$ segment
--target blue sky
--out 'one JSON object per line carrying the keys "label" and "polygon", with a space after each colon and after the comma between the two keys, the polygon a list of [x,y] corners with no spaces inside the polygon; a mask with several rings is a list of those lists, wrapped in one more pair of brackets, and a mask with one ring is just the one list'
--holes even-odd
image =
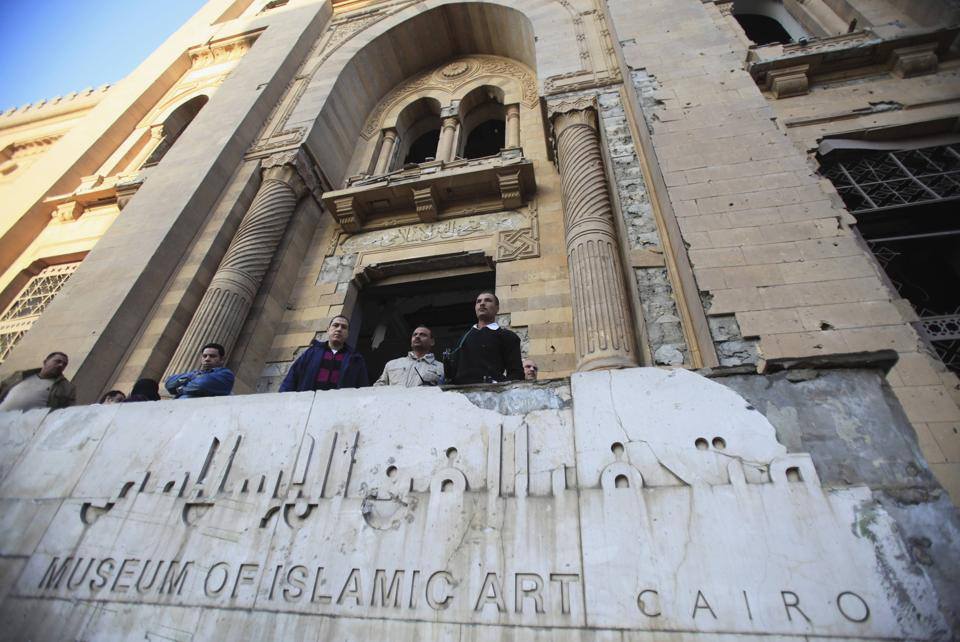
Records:
{"label": "blue sky", "polygon": [[0,0],[0,111],[90,87],[116,82],[128,74],[204,4],[206,0]]}

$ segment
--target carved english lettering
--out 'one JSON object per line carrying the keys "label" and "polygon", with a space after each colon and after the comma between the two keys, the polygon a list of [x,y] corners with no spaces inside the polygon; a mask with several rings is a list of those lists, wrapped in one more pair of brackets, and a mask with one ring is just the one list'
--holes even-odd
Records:
{"label": "carved english lettering", "polygon": [[692,615],[692,618],[695,619],[699,610],[704,609],[708,610],[715,620],[717,617],[712,608],[709,604],[702,591],[698,590]]}
{"label": "carved english lettering", "polygon": [[506,613],[506,608],[502,594],[503,592],[496,573],[492,572],[486,574],[483,584],[478,595],[474,610],[480,613],[487,604],[495,604],[499,613]]}
{"label": "carved english lettering", "polygon": [[791,608],[796,610],[809,624],[811,621],[803,611],[799,607],[799,598],[794,592],[785,590],[781,592],[781,597],[784,605],[788,620],[792,621],[792,617],[790,612]]}
{"label": "carved english lettering", "polygon": [[318,592],[321,584],[323,583],[322,578],[324,570],[324,567],[318,567],[311,596],[311,602],[315,602],[323,604],[330,604],[332,600],[332,595],[321,594]]}
{"label": "carved english lettering", "polygon": [[[135,558],[125,558],[121,564],[110,590],[113,592],[125,593],[133,584],[124,584],[120,583],[129,576],[131,579],[136,570],[136,566],[140,565],[140,560]],[[128,565],[132,567],[128,569]]]}
{"label": "carved english lettering", "polygon": [[344,584],[337,600],[337,605],[342,605],[346,599],[353,599],[356,606],[360,606],[362,602],[361,577],[359,569],[353,568]]}
{"label": "carved english lettering", "polygon": [[[542,578],[538,574],[532,573],[517,573],[515,576],[515,613],[523,613],[523,606],[524,600],[528,598],[534,601],[535,613],[540,614],[544,613],[544,607],[542,593],[544,583]],[[531,587],[529,583],[533,583]]]}
{"label": "carved english lettering", "polygon": [[[425,598],[429,606],[434,610],[444,610],[448,608],[453,597],[448,591],[454,584],[453,578],[451,574],[445,571],[437,571],[428,578],[425,591]],[[448,587],[443,589],[442,597],[438,598],[434,591],[435,584],[442,580]]]}
{"label": "carved english lettering", "polygon": [[[637,603],[639,609],[646,617],[659,617],[662,613],[660,606],[660,600],[658,591],[650,589],[645,589],[638,594]],[[648,604],[649,599],[652,603],[655,599],[655,604]],[[647,598],[644,597],[648,594],[653,597]],[[656,612],[651,612],[654,608]]]}
{"label": "carved english lettering", "polygon": [[177,570],[180,566],[180,562],[172,561],[169,563],[159,590],[160,595],[164,593],[170,595],[174,594],[174,588],[176,594],[180,595],[188,573],[189,567],[194,563],[191,561],[186,561],[183,565],[178,576]]}
{"label": "carved english lettering", "polygon": [[[91,590],[98,590],[102,588],[106,585],[115,566],[115,562],[112,557],[103,560],[98,564],[96,572],[97,579],[91,579],[89,585]],[[105,571],[105,566],[109,567]]]}
{"label": "carved english lettering", "polygon": [[[59,557],[54,557],[40,581],[38,588],[43,589],[58,589],[60,582],[70,566],[73,559],[72,557],[67,557],[59,568],[56,567]],[[46,587],[43,586],[46,582]]]}
{"label": "carved english lettering", "polygon": [[253,584],[256,577],[256,574],[259,569],[259,564],[249,563],[242,563],[239,568],[238,572],[236,576],[233,589],[231,593],[231,598],[237,597],[240,584],[247,585]]}
{"label": "carved english lettering", "polygon": [[[210,567],[204,582],[204,592],[207,597],[214,597],[218,595],[224,590],[229,578],[229,565],[225,562],[219,562]],[[222,578],[214,588],[211,588],[210,581],[214,575],[216,570],[218,576],[222,572]]]}
{"label": "carved english lettering", "polygon": [[145,593],[152,587],[159,576],[160,569],[163,567],[164,563],[162,560],[157,562],[154,568],[153,574],[148,584],[143,585],[143,581],[151,565],[151,560],[147,559],[141,570],[140,575],[135,585],[136,592],[141,593]]}
{"label": "carved english lettering", "polygon": [[79,558],[76,563],[67,581],[66,586],[68,590],[74,590],[80,587],[83,583],[94,563],[96,559],[92,558],[88,560],[83,573],[80,577],[75,579],[76,572],[82,565],[83,558]]}
{"label": "carved english lettering", "polygon": [[[402,600],[402,591],[401,584],[404,574],[404,570],[398,570],[394,572],[388,589],[386,586],[386,571],[383,569],[377,569],[375,573],[371,598],[371,606],[377,606],[386,607],[391,600],[393,608],[399,608]],[[378,604],[377,600],[378,594],[380,599]]]}
{"label": "carved english lettering", "polygon": [[303,594],[306,588],[305,582],[308,574],[308,570],[305,566],[297,565],[290,568],[287,572],[285,577],[285,581],[288,586],[283,589],[282,594],[285,601],[290,602],[297,601]]}
{"label": "carved english lettering", "polygon": [[411,574],[410,594],[409,603],[408,602],[409,608],[414,609],[418,607],[417,592],[417,585],[420,574],[420,570],[413,570]]}
{"label": "carved english lettering", "polygon": [[843,616],[851,622],[860,623],[867,621],[870,616],[870,610],[868,605],[864,599],[857,594],[851,591],[844,591],[837,595],[836,601],[838,609]]}
{"label": "carved english lettering", "polygon": [[549,576],[551,582],[558,582],[560,586],[561,602],[561,612],[568,615],[571,611],[570,602],[570,593],[569,584],[573,582],[579,582],[579,574],[565,574],[553,573]]}

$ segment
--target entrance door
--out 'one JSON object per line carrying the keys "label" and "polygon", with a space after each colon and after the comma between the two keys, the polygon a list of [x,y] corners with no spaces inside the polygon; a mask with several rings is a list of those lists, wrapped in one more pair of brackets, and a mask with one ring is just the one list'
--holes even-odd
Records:
{"label": "entrance door", "polygon": [[371,382],[380,376],[387,361],[408,354],[411,334],[416,326],[425,325],[432,329],[436,343],[434,353],[438,360],[445,349],[455,347],[463,333],[476,322],[474,303],[477,294],[483,290],[492,290],[495,284],[495,276],[492,271],[466,275],[413,281],[388,285],[369,285],[360,292],[358,306],[361,312],[361,326],[356,346],[367,362]]}

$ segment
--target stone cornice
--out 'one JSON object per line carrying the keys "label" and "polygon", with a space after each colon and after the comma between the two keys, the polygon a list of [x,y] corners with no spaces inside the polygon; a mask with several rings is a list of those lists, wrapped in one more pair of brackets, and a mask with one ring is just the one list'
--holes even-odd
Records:
{"label": "stone cornice", "polygon": [[189,49],[188,54],[191,60],[191,68],[198,69],[238,59],[246,53],[263,30],[257,30],[214,41]]}

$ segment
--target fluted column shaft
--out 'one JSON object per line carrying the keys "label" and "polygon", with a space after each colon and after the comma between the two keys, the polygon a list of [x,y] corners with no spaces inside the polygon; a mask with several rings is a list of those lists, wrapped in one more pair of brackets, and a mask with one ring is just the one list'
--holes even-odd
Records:
{"label": "fluted column shaft", "polygon": [[453,160],[454,145],[456,132],[459,123],[459,119],[453,116],[443,118],[440,136],[439,139],[436,160],[447,162]]}
{"label": "fluted column shaft", "polygon": [[505,122],[505,147],[508,148],[520,147],[520,113],[518,104],[511,104],[506,107]]}
{"label": "fluted column shaft", "polygon": [[565,236],[572,295],[575,344],[577,351],[577,371],[635,366],[637,359],[611,201],[609,196],[596,120],[596,109],[591,105],[575,104],[560,108],[552,117],[560,170],[565,227]]}
{"label": "fluted column shaft", "polygon": [[397,138],[397,130],[393,128],[388,128],[383,131],[383,139],[374,172],[374,175],[380,175],[386,173],[390,168],[390,162],[393,155]]}
{"label": "fluted column shaft", "polygon": [[221,343],[229,355],[234,346],[264,277],[289,223],[299,199],[306,191],[306,186],[296,166],[303,163],[302,157],[291,155],[282,155],[264,160],[262,182],[254,198],[206,291],[163,377],[197,368],[200,347],[209,342]]}

